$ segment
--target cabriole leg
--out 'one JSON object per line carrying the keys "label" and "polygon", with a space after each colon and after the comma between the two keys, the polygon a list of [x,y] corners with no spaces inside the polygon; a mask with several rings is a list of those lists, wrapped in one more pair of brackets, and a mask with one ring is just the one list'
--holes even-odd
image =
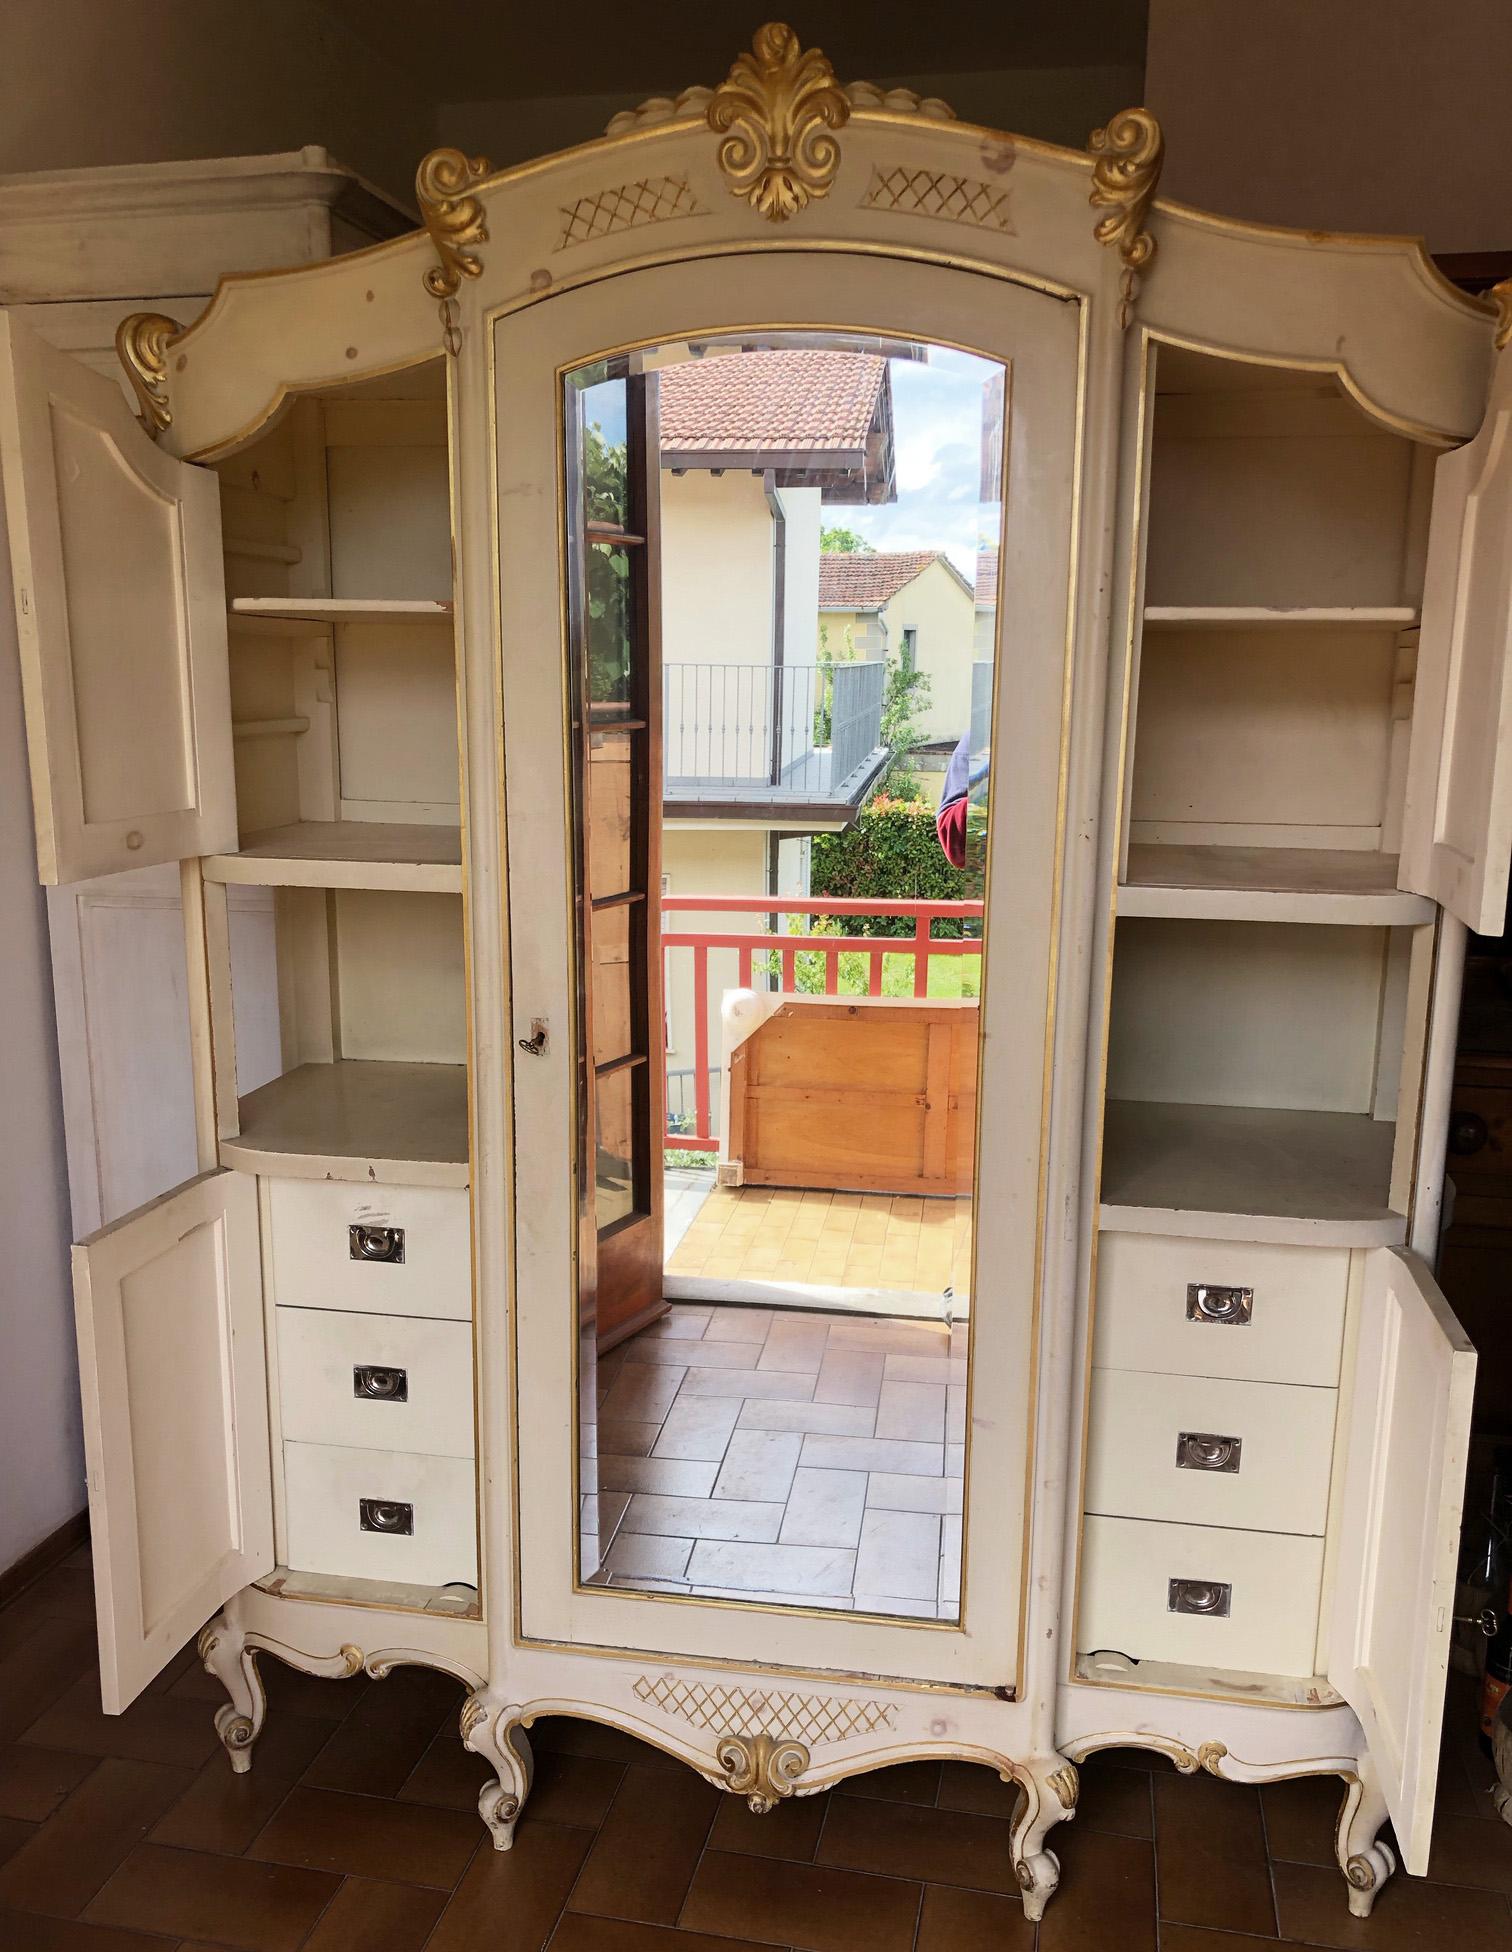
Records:
{"label": "cabriole leg", "polygon": [[502,1852],[511,1848],[515,1825],[530,1790],[533,1774],[533,1759],[529,1742],[520,1724],[520,1708],[491,1702],[485,1689],[467,1697],[461,1712],[460,1729],[464,1745],[490,1762],[496,1771],[495,1779],[486,1784],[479,1796],[479,1814],[492,1833],[494,1849]]}
{"label": "cabriole leg", "polygon": [[1015,1765],[1004,1773],[1016,1781],[1023,1796],[1012,1823],[1010,1835],[1013,1867],[1022,1892],[1025,1917],[1031,1922],[1039,1921],[1058,1885],[1060,1870],[1058,1856],[1044,1845],[1049,1832],[1057,1823],[1074,1818],[1079,1787],[1078,1769],[1057,1754]]}
{"label": "cabriole leg", "polygon": [[1380,1889],[1398,1867],[1392,1849],[1377,1837],[1388,1818],[1387,1806],[1369,1756],[1360,1757],[1358,1779],[1346,1779],[1346,1789],[1336,1831],[1336,1855],[1348,1885],[1349,1910],[1355,1917],[1368,1918]]}
{"label": "cabriole leg", "polygon": [[215,1726],[235,1773],[246,1773],[251,1768],[252,1748],[260,1732],[266,1711],[266,1697],[257,1669],[257,1650],[246,1645],[243,1634],[221,1613],[202,1630],[196,1647],[206,1671],[220,1682],[231,1699],[214,1713]]}

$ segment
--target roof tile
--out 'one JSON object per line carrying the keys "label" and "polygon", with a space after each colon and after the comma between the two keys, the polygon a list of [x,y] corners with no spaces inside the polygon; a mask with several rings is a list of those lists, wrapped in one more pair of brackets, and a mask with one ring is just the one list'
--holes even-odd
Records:
{"label": "roof tile", "polygon": [[886,360],[871,355],[814,349],[793,349],[710,355],[660,370],[660,438],[663,451],[742,452],[855,449],[864,447],[886,378]]}

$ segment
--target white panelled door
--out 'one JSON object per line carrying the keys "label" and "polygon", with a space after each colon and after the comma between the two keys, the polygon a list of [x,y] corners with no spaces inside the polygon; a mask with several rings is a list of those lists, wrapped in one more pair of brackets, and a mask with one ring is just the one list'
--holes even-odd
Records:
{"label": "white panelled door", "polygon": [[1512,853],[1512,353],[1503,353],[1498,361],[1487,416],[1474,440],[1439,460],[1435,476],[1399,876],[1401,886],[1437,901],[1478,933],[1497,935],[1503,930]]}
{"label": "white panelled door", "polygon": [[41,879],[52,884],[237,848],[218,480],[160,450],[135,420],[117,385],[50,346],[13,316],[0,312],[0,450],[14,582]]}
{"label": "white panelled door", "polygon": [[1360,1718],[1409,1873],[1427,1872],[1455,1591],[1455,1576],[1476,1356],[1424,1263],[1409,1253],[1380,1248],[1368,1254],[1352,1388],[1352,1427],[1338,1530],[1341,1545],[1329,1631],[1327,1676]]}
{"label": "white panelled door", "polygon": [[226,1600],[275,1564],[256,1181],[233,1171],[206,1173],[74,1247],[74,1277],[99,1637],[102,1703],[107,1713],[121,1712]]}

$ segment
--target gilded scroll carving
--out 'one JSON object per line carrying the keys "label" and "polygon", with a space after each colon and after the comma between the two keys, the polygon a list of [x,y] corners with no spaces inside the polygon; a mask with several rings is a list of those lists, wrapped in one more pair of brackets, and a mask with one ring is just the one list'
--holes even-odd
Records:
{"label": "gilded scroll carving", "polygon": [[115,336],[116,349],[138,402],[138,417],[150,437],[156,440],[173,419],[166,384],[168,346],[184,331],[180,323],[166,314],[139,311],[122,319]]}
{"label": "gilded scroll carving", "polygon": [[730,1734],[721,1739],[715,1752],[726,1777],[726,1786],[732,1793],[744,1795],[753,1814],[768,1814],[778,1801],[793,1794],[795,1781],[809,1765],[809,1750],[799,1741],[763,1731],[753,1735]]}
{"label": "gilded scroll carving", "polygon": [[756,31],[752,52],[738,56],[726,80],[715,89],[705,112],[710,129],[723,136],[717,159],[732,193],[746,199],[757,213],[775,222],[787,221],[829,190],[840,163],[840,149],[835,134],[849,118],[850,104],[821,49],[802,49],[792,28],[772,21]]}
{"label": "gilded scroll carving", "polygon": [[1119,323],[1126,328],[1131,319],[1141,276],[1155,258],[1156,242],[1144,222],[1156,193],[1164,155],[1164,140],[1158,123],[1146,108],[1131,108],[1112,118],[1106,126],[1093,132],[1089,146],[1096,157],[1089,200],[1094,208],[1105,211],[1093,227],[1096,240],[1117,250],[1123,265],[1120,286]]}

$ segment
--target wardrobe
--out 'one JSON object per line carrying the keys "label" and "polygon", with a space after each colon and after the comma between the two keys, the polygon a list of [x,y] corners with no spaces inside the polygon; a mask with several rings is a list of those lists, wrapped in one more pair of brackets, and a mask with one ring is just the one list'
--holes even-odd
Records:
{"label": "wardrobe", "polygon": [[[1231,1781],[1339,1778],[1338,1865],[1360,1916],[1394,1868],[1426,1869],[1475,1356],[1433,1280],[1464,931],[1500,930],[1511,850],[1512,302],[1467,298],[1408,240],[1263,228],[1160,199],[1161,131],[1132,108],[1076,152],[958,122],[942,102],[837,79],[822,53],[769,24],[721,81],[616,117],[603,139],[509,170],[442,148],[417,171],[425,229],[322,263],[224,278],[198,316],[131,315],[117,339],[137,405],[8,314],[0,320],[0,430],[42,880],[61,885],[158,864],[180,873],[190,991],[198,1174],[74,1249],[105,1707],[120,1711],[197,1632],[231,1768],[255,1767],[265,1657],[332,1679],[421,1662],[463,1684],[462,1736],[494,1769],[479,1808],[501,1850],[529,1815],[531,1720],[583,1715],[651,1742],[757,1809],[908,1758],[959,1757],[1018,1784],[1012,1863],[1031,1919],[1052,1896],[1085,1756],[1132,1743]],[[973,1304],[950,1349],[965,1362],[961,1601],[953,1619],[614,1581],[594,1558],[594,1310],[655,1329],[660,1283],[659,694],[653,522],[583,503],[578,400],[682,357],[857,343],[944,346],[999,367],[997,692],[985,900],[1007,919],[988,941],[979,1018]],[[253,1088],[227,919],[241,889],[270,890],[277,1030]],[[630,590],[612,683],[582,650],[595,550]],[[605,1216],[604,1150],[625,1168]]]}

